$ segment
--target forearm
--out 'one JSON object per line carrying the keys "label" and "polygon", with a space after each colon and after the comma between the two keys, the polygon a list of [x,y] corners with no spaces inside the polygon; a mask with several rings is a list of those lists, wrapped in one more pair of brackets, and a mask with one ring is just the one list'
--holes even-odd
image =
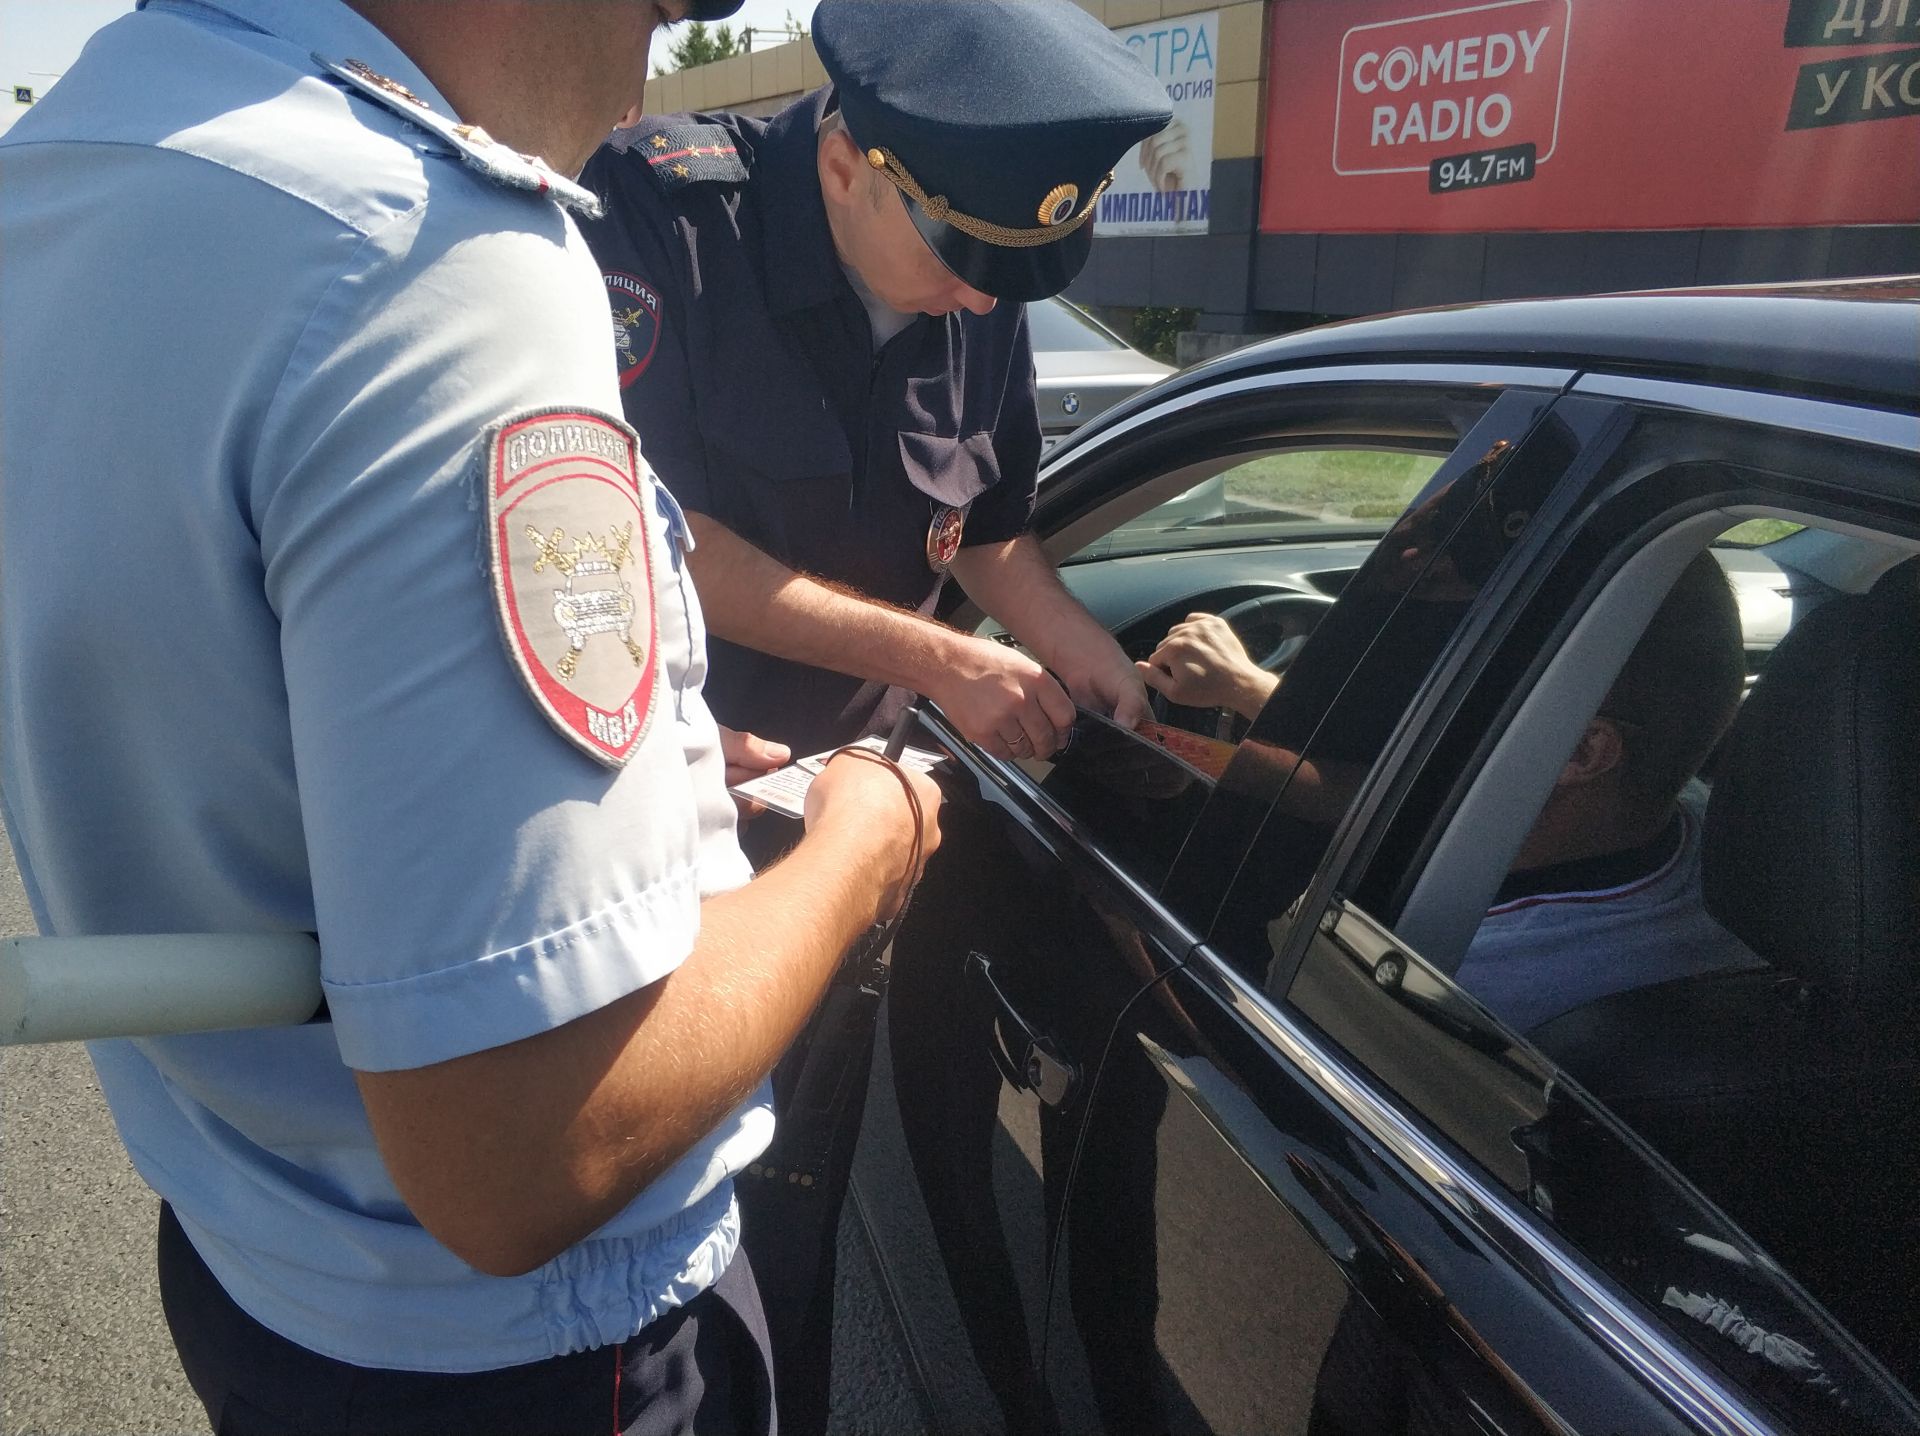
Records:
{"label": "forearm", "polygon": [[970,596],[1004,625],[1066,685],[1076,703],[1099,710],[1131,728],[1147,718],[1150,712],[1143,682],[1117,642],[1067,589],[1039,544],[1030,534],[1012,540],[963,550],[953,569]]}
{"label": "forearm", "polygon": [[1046,665],[1064,674],[1075,667],[1083,654],[1117,648],[1109,635],[1066,588],[1036,539],[1024,534],[1014,540],[962,549],[953,561],[952,572],[971,599],[1007,629]]}
{"label": "forearm", "polygon": [[1250,721],[1258,717],[1281,682],[1278,676],[1250,665],[1235,677],[1232,693],[1226,706],[1239,716]]}
{"label": "forearm", "polygon": [[954,665],[965,635],[927,618],[793,571],[705,515],[689,515],[697,546],[689,559],[708,629],[715,636],[799,663],[925,692]]}
{"label": "forearm", "polygon": [[416,1071],[361,1075],[360,1083],[378,1142],[400,1191],[424,1226],[465,1261],[493,1275],[515,1274],[547,1261],[609,1220],[744,1100],[800,1032],[847,947],[876,920],[885,884],[904,873],[908,856],[867,831],[842,825],[839,831],[811,837],[783,862],[747,886],[703,903],[697,946],[671,976],[571,1023],[524,1041]]}

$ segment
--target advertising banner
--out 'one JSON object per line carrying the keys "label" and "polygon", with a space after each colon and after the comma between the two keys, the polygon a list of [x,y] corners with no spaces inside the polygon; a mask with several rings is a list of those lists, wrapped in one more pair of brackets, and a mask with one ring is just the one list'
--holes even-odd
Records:
{"label": "advertising banner", "polygon": [[1274,0],[1261,226],[1267,232],[1382,232],[1575,231],[1920,223],[1920,0],[1504,0],[1458,7],[1430,0]]}
{"label": "advertising banner", "polygon": [[1166,87],[1175,116],[1169,129],[1129,151],[1114,168],[1115,182],[1100,199],[1096,222],[1101,236],[1207,234],[1210,207],[1216,60],[1219,33],[1218,12],[1204,12],[1113,31]]}

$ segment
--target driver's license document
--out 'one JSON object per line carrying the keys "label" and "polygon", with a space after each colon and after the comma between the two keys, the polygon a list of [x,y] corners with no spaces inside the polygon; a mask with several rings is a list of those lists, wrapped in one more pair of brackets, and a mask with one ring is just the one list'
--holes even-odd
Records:
{"label": "driver's license document", "polygon": [[[731,786],[729,790],[733,795],[792,818],[803,818],[806,794],[813,781],[839,749],[800,759],[784,767]],[[946,755],[938,751],[907,747],[898,760],[901,767],[918,772],[928,772],[944,761]],[[870,735],[846,746],[884,753],[886,740],[882,735]]]}

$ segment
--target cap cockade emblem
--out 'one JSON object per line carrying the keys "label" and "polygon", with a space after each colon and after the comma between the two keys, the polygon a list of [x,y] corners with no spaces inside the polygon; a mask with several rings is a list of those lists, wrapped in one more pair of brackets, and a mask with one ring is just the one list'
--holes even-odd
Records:
{"label": "cap cockade emblem", "polygon": [[1070,183],[1057,186],[1048,193],[1039,206],[1038,217],[1042,225],[1055,226],[1064,223],[1073,216],[1080,192],[1076,185]]}
{"label": "cap cockade emblem", "polygon": [[593,412],[541,412],[502,423],[489,438],[489,522],[494,594],[508,652],[536,704],[560,732],[591,757],[610,766],[623,766],[645,737],[660,673],[647,509],[641,499],[637,444],[624,424]]}

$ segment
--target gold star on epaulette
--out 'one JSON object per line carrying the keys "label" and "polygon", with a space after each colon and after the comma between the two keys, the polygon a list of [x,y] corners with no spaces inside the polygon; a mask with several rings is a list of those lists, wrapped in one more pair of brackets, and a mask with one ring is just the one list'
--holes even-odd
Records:
{"label": "gold star on epaulette", "polygon": [[684,163],[676,163],[672,168],[673,173],[678,177],[685,178],[689,176],[691,172],[689,167]]}
{"label": "gold star on epaulette", "polygon": [[668,148],[668,141],[664,135],[656,135],[651,138],[651,143],[654,149],[663,151]]}

